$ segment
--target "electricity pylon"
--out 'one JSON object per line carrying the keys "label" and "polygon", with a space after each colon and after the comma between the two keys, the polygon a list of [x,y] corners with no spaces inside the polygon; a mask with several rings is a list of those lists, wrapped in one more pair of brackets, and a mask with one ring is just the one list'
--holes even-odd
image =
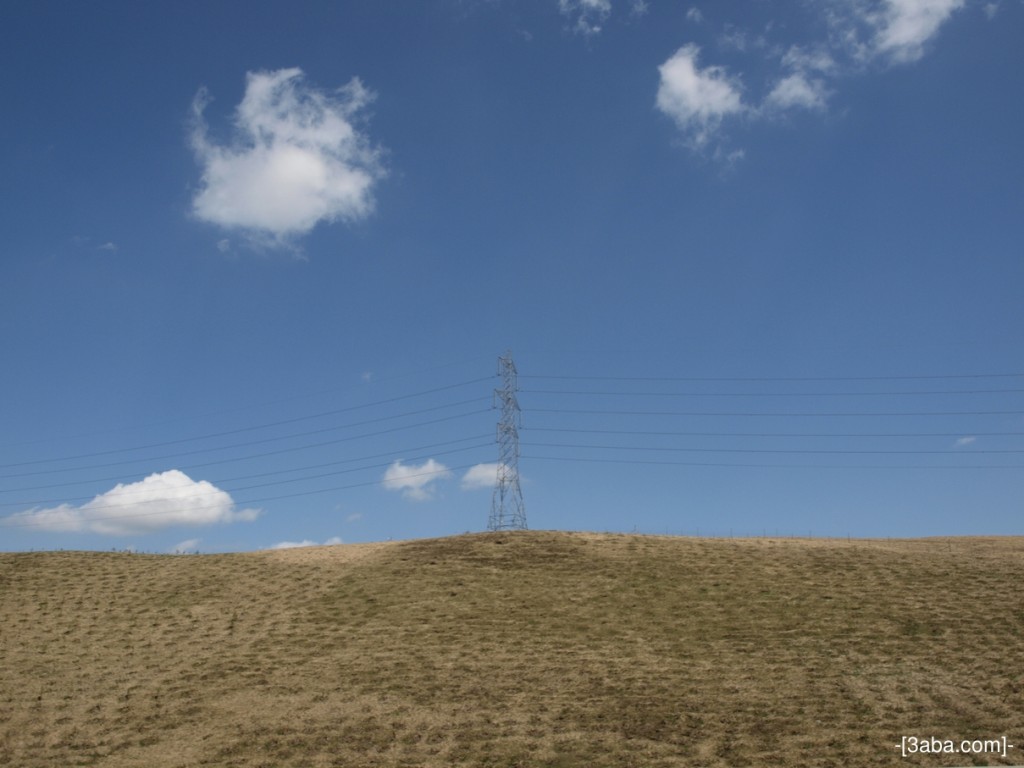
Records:
{"label": "electricity pylon", "polygon": [[494,390],[495,402],[500,401],[501,415],[497,427],[497,441],[499,449],[499,460],[488,525],[490,531],[527,529],[525,509],[520,486],[518,467],[519,452],[518,429],[520,423],[520,409],[516,397],[517,387],[517,373],[510,351],[498,358],[499,373],[502,377],[502,388]]}

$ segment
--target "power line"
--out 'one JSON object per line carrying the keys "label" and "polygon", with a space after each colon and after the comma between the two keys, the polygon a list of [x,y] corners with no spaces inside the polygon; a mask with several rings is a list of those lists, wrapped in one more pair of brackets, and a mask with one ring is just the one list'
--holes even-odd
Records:
{"label": "power line", "polygon": [[[951,438],[960,438],[965,436],[965,431],[953,432],[878,433],[796,432],[729,432],[629,430],[522,427],[525,432],[558,432],[596,434],[609,434],[639,436],[731,437],[780,438],[928,438],[932,437]],[[984,432],[971,430],[968,434],[972,437],[1015,437],[1024,436],[1024,432]]]}
{"label": "power line", "polygon": [[[233,501],[233,506],[241,506],[294,498],[370,486],[383,485],[383,480],[375,480],[333,487],[265,497],[243,501]],[[122,515],[95,517],[88,517],[88,523],[149,517],[167,514],[166,509],[156,512],[144,512]],[[458,466],[407,475],[406,478],[413,478],[446,474],[470,468],[476,464],[467,464]],[[3,521],[3,525],[7,527],[39,527],[45,524],[39,521],[19,521],[8,518]],[[209,505],[205,507],[191,507],[189,511],[197,511],[219,508],[223,505]],[[385,464],[369,468],[378,468],[389,464]],[[130,504],[125,507],[139,506],[137,504]],[[166,499],[160,499],[152,501],[166,501]]]}
{"label": "power line", "polygon": [[841,469],[860,470],[864,469],[897,470],[1019,470],[1024,469],[1024,464],[1012,465],[959,465],[955,464],[909,465],[882,464],[876,465],[852,464],[808,464],[764,463],[669,461],[587,457],[575,457],[532,455],[527,454],[520,458],[530,460],[617,464],[697,467],[770,469]]}
{"label": "power line", "polygon": [[[264,483],[259,483],[232,489],[227,489],[230,493],[234,493],[261,488],[270,487],[295,482],[299,482],[326,477],[363,471],[391,466],[395,460],[390,460],[385,462],[369,465],[285,480],[271,481]],[[491,446],[488,441],[470,446],[444,451],[433,452],[428,456],[415,456],[406,460],[410,461],[424,460],[437,456],[448,455],[473,450],[477,450]],[[388,455],[393,456],[395,452],[388,452]],[[452,470],[445,469],[440,472],[447,472]]]}
{"label": "power line", "polygon": [[597,409],[540,408],[530,407],[529,412],[538,413],[605,415],[702,417],[862,417],[925,417],[958,416],[1019,415],[1024,414],[1024,410],[934,411],[909,412],[905,411],[873,412],[808,412],[804,411],[774,412],[741,411],[731,412],[691,411],[648,411]]}
{"label": "power line", "polygon": [[[297,433],[225,445],[142,458],[65,468],[51,469],[1,475],[0,478],[16,478],[128,465],[183,457],[269,443],[376,423],[417,415],[462,405],[483,402],[490,398],[482,397],[404,413]],[[367,434],[314,443],[255,454],[192,465],[194,468],[298,451],[335,444],[365,437],[371,437],[489,412],[490,408],[473,411],[379,431]]]}
{"label": "power line", "polygon": [[[119,484],[118,494],[8,502],[0,506],[36,508],[7,517],[0,524],[21,527],[39,527],[40,521],[31,519],[31,513],[42,507],[60,505],[74,515],[86,515],[85,525],[104,519],[128,518],[148,515],[137,510],[162,504],[165,508],[150,514],[167,514],[167,502],[187,504],[189,511],[196,511],[204,498],[218,501],[215,507],[220,508],[225,497],[234,509],[260,502],[299,497],[356,487],[380,484],[380,480],[299,491],[249,500],[231,499],[237,494],[300,483],[307,485],[334,476],[378,470],[390,466],[395,455],[429,451],[429,454],[401,460],[412,461],[480,450],[491,443],[482,441],[486,436],[474,435],[346,459],[204,481],[207,489],[180,496],[162,493],[155,499],[151,489]],[[258,445],[299,439],[310,436],[422,415],[486,401],[487,397],[473,398],[342,424],[216,446],[169,452],[162,455],[58,468],[35,468],[44,465],[149,450],[248,433],[427,396],[491,380],[492,375],[358,405],[186,438],[149,443],[126,448],[92,452],[46,460],[25,461],[0,466],[27,470],[0,476],[6,478],[76,473],[99,468],[116,467],[239,449],[249,449]],[[324,447],[350,441],[374,438],[486,413],[492,409],[484,408],[353,434],[347,434],[335,439],[312,442],[205,462],[183,467],[187,470]],[[35,486],[34,490],[49,490],[53,488],[124,479],[120,477],[100,479],[89,479]],[[136,510],[134,514],[99,518],[87,513],[118,509]],[[438,473],[421,472],[410,476],[417,477]],[[386,457],[387,462],[367,462]],[[443,468],[437,472],[446,473],[454,470]],[[252,481],[240,487],[234,483]],[[91,508],[86,502],[97,499]],[[15,492],[31,489],[19,488]]]}
{"label": "power line", "polygon": [[[279,470],[274,470],[229,478],[215,478],[207,481],[214,485],[221,486],[242,480],[246,480],[347,464],[417,451],[421,451],[473,440],[480,441],[491,436],[485,434],[424,445],[391,450],[386,452],[311,465]],[[86,496],[0,502],[0,507],[25,507],[85,501],[95,498],[96,494]],[[280,483],[297,482],[356,470],[341,470],[339,471],[278,481]],[[450,453],[486,447],[491,443],[484,442],[474,445],[434,454],[443,455]],[[23,490],[47,490],[69,484],[54,484],[56,485]],[[149,493],[142,490],[133,492],[121,493],[127,495]],[[220,490],[235,492],[242,489],[220,488]],[[190,470],[190,467],[181,467],[181,471]],[[108,478],[92,482],[105,482]],[[408,460],[419,460],[415,457]],[[249,488],[261,486],[246,486]],[[72,484],[86,484],[82,482]]]}
{"label": "power line", "polygon": [[660,377],[638,376],[596,376],[524,374],[519,378],[543,380],[602,381],[683,382],[843,382],[866,381],[906,381],[929,380],[971,380],[991,378],[1024,378],[1024,373],[988,373],[984,374],[947,374],[892,376],[853,376],[843,377],[839,376],[825,377],[765,377],[761,376],[739,377]]}
{"label": "power line", "polygon": [[955,390],[921,390],[853,392],[700,392],[623,391],[520,389],[523,393],[534,394],[588,396],[692,397],[747,397],[751,398],[770,397],[862,397],[885,396],[910,396],[1004,394],[1020,394],[1024,389],[1007,389]]}
{"label": "power line", "polygon": [[[963,450],[897,450],[875,449],[776,449],[742,448],[666,447],[580,444],[564,443],[524,443],[524,447],[533,447],[636,451],[744,454],[801,454],[805,455],[840,454],[859,455],[863,454],[880,455],[965,455]],[[1024,454],[1024,450],[1010,449],[971,449],[970,454]]]}
{"label": "power line", "polygon": [[0,464],[0,468],[7,468],[81,459],[144,450],[238,434],[315,419],[392,403],[471,385],[491,380],[494,376],[486,376],[453,384],[348,407],[230,430],[197,436],[135,446],[69,456],[4,464]]}
{"label": "power line", "polygon": [[[363,386],[351,386],[344,388],[333,387],[226,408],[136,424],[128,426],[66,435],[58,439],[66,440],[77,439],[118,432],[130,431],[199,419],[206,419],[232,413],[251,410],[293,401],[307,399],[330,393],[345,394],[365,389],[370,380],[375,385],[416,377],[436,371],[478,362],[489,358],[477,357],[430,366],[422,369],[379,378],[375,377],[364,379]],[[53,442],[56,438],[41,438],[17,443],[6,443],[4,447],[17,447],[45,442]],[[489,375],[486,379],[493,379]]]}

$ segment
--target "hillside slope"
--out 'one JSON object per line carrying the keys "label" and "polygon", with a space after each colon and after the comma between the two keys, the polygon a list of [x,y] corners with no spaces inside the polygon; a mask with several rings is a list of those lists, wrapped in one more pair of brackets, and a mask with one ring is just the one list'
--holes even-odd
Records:
{"label": "hillside slope", "polygon": [[1007,737],[1019,747],[1006,758],[986,754],[977,765],[1024,764],[1024,538],[893,541],[721,540],[550,532],[518,532],[232,555],[170,556],[67,552],[0,554],[0,765],[37,766],[543,766],[558,767],[971,765],[975,758],[962,755],[900,757],[894,746],[904,736],[964,739]]}

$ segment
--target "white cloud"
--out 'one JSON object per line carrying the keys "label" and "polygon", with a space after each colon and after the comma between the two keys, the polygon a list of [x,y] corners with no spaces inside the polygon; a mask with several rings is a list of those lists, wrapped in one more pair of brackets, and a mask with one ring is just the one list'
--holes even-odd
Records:
{"label": "white cloud", "polygon": [[957,447],[962,447],[970,445],[976,442],[977,438],[973,436],[965,436],[957,439],[955,443]]}
{"label": "white cloud", "polygon": [[826,17],[832,28],[834,48],[847,54],[860,63],[879,61],[891,63],[904,63],[916,61],[922,56],[929,41],[936,36],[941,26],[958,10],[966,6],[966,0],[834,0],[827,7]]}
{"label": "white cloud", "polygon": [[357,513],[352,513],[348,515],[345,519],[345,523],[353,523],[358,521],[363,518],[363,514],[356,512]]}
{"label": "white cloud", "polygon": [[822,111],[826,109],[830,91],[825,78],[833,76],[838,73],[838,66],[832,55],[825,49],[821,47],[806,48],[792,45],[781,58],[781,64],[786,74],[779,77],[763,100],[762,113],[775,113],[795,108]]}
{"label": "white cloud", "polygon": [[731,24],[726,24],[724,30],[717,38],[717,44],[721,49],[737,51],[742,53],[767,49],[770,45],[768,38],[763,32],[755,32],[737,27]]}
{"label": "white cloud", "polygon": [[498,471],[500,463],[481,463],[470,468],[464,475],[461,481],[461,486],[462,490],[471,490],[487,488],[492,488],[496,485]]}
{"label": "white cloud", "polygon": [[776,110],[783,110],[796,107],[813,110],[823,110],[826,106],[828,94],[824,81],[818,78],[811,78],[802,72],[797,72],[780,79],[765,99],[765,107]]}
{"label": "white cloud", "polygon": [[697,63],[699,48],[691,43],[681,48],[659,67],[660,81],[656,102],[658,109],[673,119],[692,148],[699,149],[707,145],[725,117],[742,114],[745,110],[741,97],[739,81],[729,76],[722,67],[711,66],[701,69]]}
{"label": "white cloud", "polygon": [[202,169],[202,180],[192,203],[196,217],[228,229],[237,229],[265,242],[281,245],[312,230],[319,222],[352,221],[364,218],[373,211],[373,185],[383,174],[378,153],[356,126],[356,118],[373,97],[357,78],[331,93],[307,85],[299,68],[247,74],[246,94],[235,111],[235,138],[225,146],[211,140],[203,114],[210,98],[202,88],[193,102],[192,148]]}
{"label": "white cloud", "polygon": [[819,46],[808,48],[794,45],[790,47],[782,57],[782,63],[788,70],[807,73],[833,74],[838,70],[838,65],[831,53],[825,47]]}
{"label": "white cloud", "polygon": [[318,546],[317,542],[308,539],[299,542],[283,541],[275,544],[270,547],[270,549],[286,549],[306,547],[314,546]]}
{"label": "white cloud", "polygon": [[575,19],[574,30],[579,33],[587,35],[593,35],[600,32],[603,24],[610,15],[612,9],[611,0],[558,0],[561,13],[567,17]]}
{"label": "white cloud", "polygon": [[[967,5],[967,0],[824,0],[804,6],[826,24],[827,32],[821,39],[794,45],[779,39],[789,27],[769,22],[760,33],[725,22],[714,39],[719,49],[742,52],[740,59],[758,58],[765,69],[750,81],[765,83],[764,90],[751,94],[744,89],[740,75],[717,66],[699,67],[700,48],[692,44],[682,47],[661,66],[656,106],[675,121],[690,149],[699,152],[710,149],[717,160],[742,156],[742,150],[729,153],[722,148],[723,124],[730,117],[742,116],[752,121],[770,119],[792,109],[825,112],[837,84],[845,78],[866,75],[870,70],[917,61],[950,18]],[[685,12],[688,22],[702,22],[704,17],[695,6]],[[983,8],[989,13],[994,7],[991,3]]]}
{"label": "white cloud", "polygon": [[868,14],[867,18],[876,28],[872,48],[875,53],[885,56],[896,62],[907,62],[916,60],[923,55],[925,44],[936,35],[941,25],[957,10],[964,6],[966,0],[884,0],[882,10]]}
{"label": "white cloud", "polygon": [[325,541],[322,545],[317,542],[307,539],[299,542],[283,541],[272,545],[269,549],[286,549],[306,547],[317,546],[328,546],[339,545],[343,543],[341,537],[332,537]]}
{"label": "white cloud", "polygon": [[182,554],[196,551],[201,541],[199,538],[192,538],[180,542],[167,551],[172,554]]}
{"label": "white cloud", "polygon": [[452,473],[445,465],[433,459],[429,459],[421,465],[405,465],[399,460],[390,465],[385,472],[382,482],[387,490],[401,491],[405,498],[416,501],[422,501],[432,498],[434,489],[433,485],[436,481],[450,477]]}
{"label": "white cloud", "polygon": [[3,522],[10,525],[27,526],[50,532],[90,532],[114,535],[143,534],[174,526],[197,526],[255,520],[261,512],[256,509],[237,510],[229,494],[206,481],[194,481],[179,470],[171,470],[161,473],[155,473],[136,483],[121,484],[78,507],[66,504],[54,508],[32,509],[10,515]]}

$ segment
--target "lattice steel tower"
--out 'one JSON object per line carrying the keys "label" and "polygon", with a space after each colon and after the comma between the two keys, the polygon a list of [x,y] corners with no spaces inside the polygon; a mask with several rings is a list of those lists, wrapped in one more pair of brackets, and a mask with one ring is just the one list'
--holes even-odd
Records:
{"label": "lattice steel tower", "polygon": [[499,449],[499,461],[488,526],[489,531],[526,529],[527,525],[518,469],[519,450],[518,429],[520,423],[520,409],[516,397],[517,387],[517,373],[510,351],[498,359],[499,373],[502,377],[502,387],[495,390],[495,402],[501,403],[501,416],[497,426],[497,441]]}

